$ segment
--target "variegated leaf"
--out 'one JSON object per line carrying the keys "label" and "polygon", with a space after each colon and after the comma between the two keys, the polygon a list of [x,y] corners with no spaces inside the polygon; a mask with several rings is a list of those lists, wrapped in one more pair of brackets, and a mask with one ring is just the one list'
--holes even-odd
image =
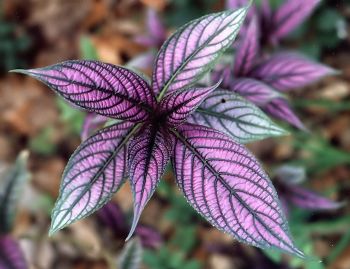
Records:
{"label": "variegated leaf", "polygon": [[336,74],[335,70],[327,66],[315,62],[298,53],[287,52],[283,53],[278,53],[269,58],[254,69],[252,76],[267,83],[277,90],[286,91],[303,87],[313,83],[328,75]]}
{"label": "variegated leaf", "polygon": [[229,135],[237,141],[241,143],[246,143],[262,139],[273,136],[280,136],[286,134],[286,132],[275,124],[257,107],[233,92],[222,90],[215,90],[189,118],[190,122],[203,125],[208,126],[225,133]]}
{"label": "variegated leaf", "polygon": [[130,138],[138,127],[131,123],[130,122],[119,123],[103,129],[83,142],[74,153],[70,159],[64,171],[61,183],[60,193],[52,213],[52,221],[50,231],[50,235],[74,222],[91,214],[107,203],[125,180],[127,172],[127,155],[127,144]]}
{"label": "variegated leaf", "polygon": [[131,237],[134,232],[143,209],[153,194],[159,182],[171,155],[173,142],[170,136],[169,138],[160,127],[156,125],[149,125],[143,127],[138,134],[130,141],[128,157],[130,179],[134,200],[134,216],[132,226],[127,240]]}
{"label": "variegated leaf", "polygon": [[305,256],[295,246],[289,233],[286,219],[281,209],[275,189],[257,161],[243,146],[238,144],[227,136],[210,128],[196,125],[184,124],[179,127],[177,131],[173,131],[176,137],[173,163],[178,185],[191,205],[206,219],[217,228],[226,232],[233,236],[238,240],[260,248],[275,248],[300,257]]}
{"label": "variegated leaf", "polygon": [[161,99],[166,92],[171,92],[190,87],[202,77],[212,66],[212,65],[218,58],[231,44],[235,38],[244,19],[248,8],[242,8],[234,11],[227,11],[208,15],[192,21],[182,27],[178,30],[165,42],[160,50],[156,60],[153,76],[152,87],[156,94]]}
{"label": "variegated leaf", "polygon": [[132,121],[142,121],[146,119],[153,110],[155,103],[155,99],[149,86],[145,80],[135,73],[125,68],[96,61],[80,60],[73,60],[42,68],[25,70],[15,70],[11,71],[29,75],[41,81],[71,103],[95,113],[105,116]]}
{"label": "variegated leaf", "polygon": [[207,96],[217,88],[221,82],[220,82],[215,85],[210,87],[198,88],[192,88],[179,91],[166,95],[162,100],[160,104],[160,113],[166,117],[167,123],[171,125],[175,126],[182,123],[190,114],[194,112]]}
{"label": "variegated leaf", "polygon": [[24,186],[27,182],[30,177],[27,167],[28,155],[29,155],[28,151],[22,151],[19,155],[17,159],[15,164],[7,171],[5,171],[4,178],[1,178],[0,191],[0,234],[7,234],[11,232],[13,226],[17,211],[17,206],[23,190]]}

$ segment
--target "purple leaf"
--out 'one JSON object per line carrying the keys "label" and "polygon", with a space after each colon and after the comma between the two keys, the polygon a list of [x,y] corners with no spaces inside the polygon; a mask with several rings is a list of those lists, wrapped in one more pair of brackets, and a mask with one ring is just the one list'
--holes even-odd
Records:
{"label": "purple leaf", "polygon": [[84,61],[76,60],[74,61],[68,61],[58,64],[42,68],[26,70],[12,70],[15,72],[26,74],[31,76],[41,81],[67,100],[80,107],[104,116],[132,121],[142,121],[146,119],[151,111],[155,104],[155,99],[149,86],[145,80],[135,73],[125,68],[96,61]]}
{"label": "purple leaf", "polygon": [[9,236],[0,236],[0,269],[27,269],[28,267],[21,249],[17,242]]}
{"label": "purple leaf", "polygon": [[93,213],[107,203],[125,180],[127,168],[126,167],[126,159],[127,149],[126,144],[138,127],[128,122],[123,122],[105,128],[86,140],[79,146],[70,159],[64,171],[61,183],[60,193],[52,213],[52,221],[50,231],[50,235],[68,225]]}
{"label": "purple leaf", "polygon": [[271,34],[271,38],[277,40],[282,38],[286,36],[304,21],[312,12],[316,7],[321,0],[307,0],[309,1],[301,0],[287,0],[281,5],[275,13],[272,20],[272,27],[273,31]]}
{"label": "purple leaf", "polygon": [[237,141],[241,143],[246,143],[262,139],[273,136],[278,136],[286,134],[286,132],[271,121],[259,108],[232,92],[223,90],[216,90],[208,97],[196,111],[189,118],[190,122],[207,126],[215,129],[229,135]]}
{"label": "purple leaf", "polygon": [[221,82],[221,81],[215,85],[210,87],[198,88],[192,88],[179,91],[166,95],[162,100],[160,104],[160,109],[161,113],[167,117],[167,123],[175,126],[180,124],[185,121],[188,116],[194,112],[207,96],[217,88]]}
{"label": "purple leaf", "polygon": [[155,125],[147,125],[130,141],[128,157],[130,180],[134,199],[134,217],[131,229],[129,234],[127,240],[131,237],[136,227],[142,211],[153,194],[169,160],[172,149],[172,145],[173,143],[171,137],[167,137],[162,129]]}
{"label": "purple leaf", "polygon": [[258,28],[258,25],[256,17],[253,17],[250,22],[244,35],[242,38],[235,55],[234,70],[233,74],[237,77],[243,77],[249,74],[255,64],[258,55],[260,50],[259,39],[260,32]]}
{"label": "purple leaf", "polygon": [[5,171],[4,178],[0,182],[1,183],[0,188],[0,234],[7,234],[11,232],[15,220],[17,209],[18,202],[22,195],[22,192],[26,183],[27,183],[30,177],[27,166],[29,151],[22,151],[19,155],[14,165],[7,171]]}
{"label": "purple leaf", "polygon": [[230,90],[235,92],[239,94],[248,100],[259,106],[266,105],[268,102],[277,97],[281,95],[276,91],[266,84],[260,81],[253,79],[247,78],[243,78],[241,79],[235,79],[230,85]]}
{"label": "purple leaf", "polygon": [[291,185],[288,185],[286,194],[285,194],[290,202],[297,206],[301,208],[312,210],[330,210],[337,209],[344,205],[345,204],[341,203],[335,202],[312,191],[306,189],[300,186],[289,184]]}
{"label": "purple leaf", "polygon": [[196,125],[184,124],[178,128],[178,131],[173,131],[176,137],[174,158],[173,163],[178,185],[191,205],[215,227],[228,233],[238,240],[260,248],[275,248],[300,257],[304,257],[303,253],[296,248],[289,234],[287,222],[280,207],[276,192],[271,182],[256,160],[243,146],[238,144],[225,135],[212,129]]}
{"label": "purple leaf", "polygon": [[171,92],[190,87],[202,77],[206,72],[210,70],[213,64],[218,58],[231,44],[235,38],[244,19],[247,8],[242,8],[235,11],[227,11],[208,15],[192,21],[182,27],[171,36],[163,45],[158,54],[153,74],[152,88],[154,89],[156,95],[161,99],[166,92]]}
{"label": "purple leaf", "polygon": [[115,234],[120,236],[123,237],[127,236],[129,227],[126,221],[126,217],[121,209],[118,205],[118,204],[112,201],[110,202],[109,202],[99,210],[97,212],[97,216],[100,222],[105,226],[111,229]]}
{"label": "purple leaf", "polygon": [[81,133],[81,140],[83,141],[85,140],[100,127],[107,122],[108,118],[94,113],[87,113],[84,120]]}
{"label": "purple leaf", "polygon": [[272,86],[274,88],[281,91],[287,91],[292,89],[304,87],[313,83],[328,75],[336,74],[335,70],[327,66],[315,62],[300,54],[288,52],[286,53],[277,53],[256,67],[252,74],[256,78],[261,80]]}
{"label": "purple leaf", "polygon": [[148,226],[142,225],[140,225],[136,228],[135,233],[141,240],[142,246],[149,248],[154,248],[152,249],[159,248],[162,244],[163,240],[159,232],[153,228]]}
{"label": "purple leaf", "polygon": [[266,105],[262,109],[268,114],[276,118],[286,122],[299,129],[306,131],[307,129],[297,116],[295,114],[290,107],[288,103],[285,99],[281,98],[276,98],[271,101]]}

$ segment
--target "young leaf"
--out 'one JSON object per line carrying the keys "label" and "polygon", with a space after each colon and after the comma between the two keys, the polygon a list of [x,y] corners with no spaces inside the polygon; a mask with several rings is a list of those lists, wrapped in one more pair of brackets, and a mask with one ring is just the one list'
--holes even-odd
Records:
{"label": "young leaf", "polygon": [[312,191],[304,188],[300,186],[290,184],[287,189],[286,196],[290,202],[297,206],[301,208],[312,210],[332,210],[337,209],[344,205],[344,203],[335,202]]}
{"label": "young leaf", "polygon": [[155,104],[155,99],[149,86],[145,80],[135,73],[125,68],[96,61],[79,60],[68,61],[58,64],[42,68],[26,70],[12,70],[15,72],[26,74],[31,76],[41,81],[64,98],[74,104],[80,107],[104,116],[136,122],[145,120],[148,116]]}
{"label": "young leaf", "polygon": [[267,83],[277,90],[286,91],[297,88],[303,87],[315,82],[328,75],[336,74],[335,70],[327,66],[315,62],[300,54],[289,52],[278,53],[269,58],[254,69],[252,76]]}
{"label": "young leaf", "polygon": [[214,226],[230,234],[240,241],[262,248],[275,248],[300,257],[304,257],[303,253],[296,248],[289,234],[287,222],[280,207],[278,198],[275,190],[267,175],[263,171],[259,164],[255,159],[243,146],[236,143],[225,135],[212,129],[197,125],[183,124],[174,133],[176,137],[173,163],[178,185],[191,205]]}
{"label": "young leaf", "polygon": [[171,138],[166,136],[159,126],[153,125],[149,125],[144,127],[130,142],[129,147],[128,159],[129,167],[130,181],[133,193],[134,201],[134,216],[132,226],[129,234],[127,240],[131,237],[136,227],[142,211],[153,194],[169,160],[172,149],[172,143]]}
{"label": "young leaf", "polygon": [[15,163],[5,175],[1,185],[0,192],[0,234],[8,234],[12,229],[15,218],[18,201],[21,196],[22,191],[30,176],[27,167],[28,155],[29,155],[28,151],[22,151],[19,155]]}
{"label": "young leaf", "polygon": [[271,121],[259,108],[232,92],[223,90],[215,90],[189,118],[190,122],[204,125],[216,129],[229,135],[237,141],[241,143],[246,143],[262,139],[273,136],[278,136],[286,134],[286,132]]}
{"label": "young leaf", "polygon": [[220,82],[215,85],[210,87],[198,88],[192,88],[179,91],[166,95],[162,100],[160,104],[160,109],[167,119],[167,123],[173,125],[177,125],[185,121],[188,116],[195,111],[205,98],[219,86]]}
{"label": "young leaf", "polygon": [[202,77],[212,66],[215,61],[231,44],[236,36],[247,12],[247,8],[242,8],[235,11],[227,11],[208,15],[192,21],[182,27],[171,36],[162,46],[157,57],[153,74],[152,88],[160,100],[166,92],[171,92],[190,87]]}
{"label": "young leaf", "polygon": [[237,77],[243,77],[247,75],[251,71],[254,66],[256,60],[260,50],[260,44],[259,46],[260,36],[260,32],[258,26],[257,18],[253,17],[249,24],[245,33],[239,45],[235,55],[234,70],[233,74]]}
{"label": "young leaf", "polygon": [[272,27],[273,31],[271,34],[271,38],[277,40],[284,37],[294,30],[298,26],[309,16],[316,7],[321,0],[307,0],[309,1],[301,0],[287,0],[281,5],[275,13],[272,19]]}
{"label": "young leaf", "polygon": [[283,98],[275,98],[263,107],[263,110],[268,114],[276,118],[287,122],[293,126],[302,130],[306,131],[307,129],[297,116],[295,114],[289,106],[288,102]]}
{"label": "young leaf", "polygon": [[118,269],[140,269],[142,260],[143,250],[140,240],[136,238],[129,241],[124,248],[119,258],[118,259]]}
{"label": "young leaf", "polygon": [[79,146],[70,159],[64,171],[61,183],[60,193],[52,213],[52,221],[50,231],[50,235],[68,225],[93,213],[107,203],[122,184],[126,176],[126,159],[127,149],[126,144],[138,127],[128,122],[123,122],[104,128],[97,133],[86,140]]}
{"label": "young leaf", "polygon": [[248,78],[243,78],[241,79],[234,79],[230,85],[230,90],[237,93],[255,104],[260,106],[265,105],[270,101],[280,95],[279,93],[266,84],[260,81],[254,79]]}
{"label": "young leaf", "polygon": [[21,249],[17,242],[9,236],[0,236],[0,269],[27,269],[28,267]]}

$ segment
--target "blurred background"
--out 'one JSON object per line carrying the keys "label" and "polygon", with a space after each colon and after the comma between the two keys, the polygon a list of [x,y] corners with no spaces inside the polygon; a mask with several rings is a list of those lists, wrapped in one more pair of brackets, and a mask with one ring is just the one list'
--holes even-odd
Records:
{"label": "blurred background", "polygon": [[[122,65],[139,58],[152,48],[137,41],[138,37],[147,34],[145,17],[149,8],[156,9],[169,34],[188,21],[208,13],[224,9],[224,1],[197,0],[1,0],[0,5],[0,169],[4,171],[15,162],[16,157],[24,148],[29,151],[27,170],[20,172],[30,174],[30,179],[19,195],[19,204],[13,227],[8,233],[19,245],[30,268],[43,269],[49,268],[66,269],[142,268],[157,269],[272,269],[277,268],[350,269],[350,207],[348,203],[336,210],[321,212],[314,212],[291,207],[288,214],[291,230],[297,245],[309,255],[317,258],[303,261],[273,252],[267,252],[238,243],[234,239],[210,226],[188,205],[175,186],[172,173],[167,172],[157,192],[144,211],[138,233],[142,243],[134,241],[125,249],[125,230],[131,215],[132,198],[129,186],[125,185],[103,211],[75,224],[51,237],[46,234],[50,223],[50,212],[58,193],[61,174],[68,159],[80,142],[80,133],[85,114],[72,108],[43,85],[31,78],[8,73],[12,68],[31,68],[45,66],[69,59],[96,59],[115,64]],[[247,145],[262,162],[268,172],[279,165],[290,164],[302,166],[306,172],[306,180],[302,185],[336,201],[349,202],[350,186],[350,1],[324,0],[308,20],[283,43],[284,47],[299,50],[311,57],[341,71],[340,75],[327,78],[312,86],[293,93],[292,104],[306,126],[310,129],[310,133],[293,130],[290,136],[265,140]],[[126,267],[120,259],[138,259],[142,267]]]}

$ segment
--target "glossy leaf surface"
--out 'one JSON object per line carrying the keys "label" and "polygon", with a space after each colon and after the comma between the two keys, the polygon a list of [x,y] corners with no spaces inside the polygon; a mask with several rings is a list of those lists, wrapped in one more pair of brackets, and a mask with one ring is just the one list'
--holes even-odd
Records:
{"label": "glossy leaf surface", "polygon": [[100,208],[108,202],[124,181],[127,174],[126,159],[127,148],[126,146],[132,134],[135,130],[132,123],[124,122],[126,123],[119,123],[101,130],[97,133],[86,140],[79,146],[70,159],[63,174],[60,189],[60,193],[52,213],[52,221],[50,231],[50,235],[58,230],[63,228],[70,224],[91,214]]}
{"label": "glossy leaf surface", "polygon": [[238,240],[262,248],[276,248],[303,258],[303,254],[295,247],[290,236],[286,220],[280,207],[276,192],[268,177],[263,171],[260,165],[252,155],[243,146],[238,144],[226,135],[209,128],[196,125],[184,124],[174,132],[176,138],[173,163],[178,185],[191,205],[206,219],[217,228],[226,232],[233,236]]}
{"label": "glossy leaf surface", "polygon": [[41,81],[71,103],[95,113],[105,116],[132,121],[141,121],[146,119],[155,104],[155,99],[149,86],[145,80],[135,73],[125,68],[109,64],[96,61],[78,60],[68,61],[42,68],[25,70],[14,70],[13,72],[23,73],[31,76]]}
{"label": "glossy leaf surface", "polygon": [[132,236],[137,224],[143,209],[153,194],[158,184],[168,162],[172,151],[172,144],[171,137],[164,136],[164,130],[159,129],[159,127],[152,125],[143,127],[139,134],[130,141],[128,157],[130,181],[133,193],[134,201],[134,217],[131,229],[128,238]]}
{"label": "glossy leaf surface", "polygon": [[206,72],[210,70],[212,65],[218,58],[231,44],[235,38],[244,19],[246,12],[246,8],[242,8],[235,11],[226,11],[205,16],[190,22],[175,32],[162,46],[157,57],[153,74],[152,87],[156,94],[164,95],[167,91],[171,92],[189,87],[201,78]]}
{"label": "glossy leaf surface", "polygon": [[194,112],[207,96],[212,92],[218,87],[219,83],[215,85],[210,87],[198,88],[192,88],[184,90],[169,94],[162,99],[160,106],[160,110],[163,115],[167,118],[167,123],[173,125],[177,125],[183,122],[190,114]]}
{"label": "glossy leaf surface", "polygon": [[230,135],[232,138],[241,143],[246,143],[262,139],[273,136],[278,136],[286,134],[286,132],[275,124],[257,107],[236,94],[232,92],[223,90],[215,90],[189,118],[190,122],[207,126]]}

